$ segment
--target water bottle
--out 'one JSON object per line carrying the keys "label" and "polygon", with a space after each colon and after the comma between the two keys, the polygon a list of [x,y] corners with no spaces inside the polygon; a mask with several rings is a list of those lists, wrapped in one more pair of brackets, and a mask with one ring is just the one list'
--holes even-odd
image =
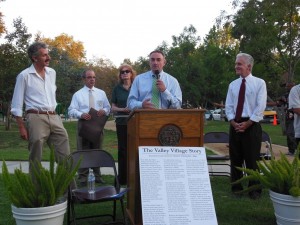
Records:
{"label": "water bottle", "polygon": [[92,169],[90,167],[88,177],[88,193],[90,194],[94,194],[95,192],[95,176]]}

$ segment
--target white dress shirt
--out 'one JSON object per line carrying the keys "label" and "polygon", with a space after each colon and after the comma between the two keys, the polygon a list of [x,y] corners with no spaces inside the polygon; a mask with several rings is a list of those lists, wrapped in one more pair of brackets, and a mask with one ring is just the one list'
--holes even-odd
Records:
{"label": "white dress shirt", "polygon": [[[289,99],[289,109],[300,108],[300,86],[299,84],[295,86],[290,90]],[[295,138],[300,138],[300,115],[299,115],[296,113],[294,113],[294,122]]]}
{"label": "white dress shirt", "polygon": [[42,78],[36,71],[32,64],[30,67],[22,71],[17,77],[12,101],[11,112],[13,115],[21,117],[23,113],[23,105],[25,102],[25,110],[33,109],[37,110],[46,111],[54,111],[57,105],[56,98],[56,72],[52,68],[46,67],[45,70],[45,79]]}
{"label": "white dress shirt", "polygon": [[68,109],[68,113],[70,117],[77,118],[79,119],[83,113],[88,113],[90,109],[89,104],[89,90],[92,90],[95,102],[95,108],[97,111],[101,109],[103,109],[104,110],[106,115],[108,116],[110,112],[111,107],[106,95],[106,93],[102,90],[94,87],[90,89],[86,86],[85,86],[79,90],[73,95],[71,103]]}
{"label": "white dress shirt", "polygon": [[[244,105],[242,115],[242,117],[249,117],[251,121],[258,122],[263,119],[263,113],[266,107],[267,95],[266,85],[264,80],[260,78],[256,77],[250,74],[246,78],[246,89]],[[241,77],[229,83],[229,86],[226,101],[225,112],[227,117],[229,121],[235,118],[236,110],[237,106],[240,86],[242,82],[242,78]]]}

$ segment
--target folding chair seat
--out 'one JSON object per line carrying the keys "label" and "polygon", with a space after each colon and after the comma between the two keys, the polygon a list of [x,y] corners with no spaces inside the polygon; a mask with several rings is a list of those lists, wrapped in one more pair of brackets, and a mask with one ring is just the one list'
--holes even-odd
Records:
{"label": "folding chair seat", "polygon": [[[124,205],[124,198],[129,189],[121,187],[119,183],[118,176],[114,160],[110,153],[103,150],[84,150],[73,152],[70,156],[70,160],[72,160],[74,166],[81,159],[80,168],[89,168],[100,167],[100,169],[103,167],[107,168],[111,168],[113,178],[111,184],[105,180],[105,184],[100,185],[96,185],[94,194],[89,194],[86,187],[72,189],[70,186],[68,194],[68,224],[77,224],[77,220],[80,220],[98,217],[106,217],[111,218],[111,221],[106,221],[102,224],[126,224],[126,221]],[[76,214],[76,205],[81,204],[91,204],[95,203],[100,204],[103,202],[112,202],[113,206],[112,213],[104,214],[91,215],[87,215],[79,217]],[[122,221],[116,219],[117,201],[119,201],[121,206],[122,214]],[[93,211],[97,211],[97,205],[93,206]],[[107,178],[111,181],[111,177]]]}
{"label": "folding chair seat", "polygon": [[[204,144],[209,143],[223,143],[227,145],[228,145],[229,141],[229,134],[225,132],[209,132],[204,134]],[[229,155],[211,155],[207,156],[208,161],[209,160],[229,160]]]}

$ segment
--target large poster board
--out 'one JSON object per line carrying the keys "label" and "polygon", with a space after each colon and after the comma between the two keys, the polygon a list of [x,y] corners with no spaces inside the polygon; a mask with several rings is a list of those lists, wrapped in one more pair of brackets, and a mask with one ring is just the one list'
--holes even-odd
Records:
{"label": "large poster board", "polygon": [[140,180],[142,207],[143,225],[217,225],[217,221],[210,183],[206,157],[205,148],[201,147],[176,147],[154,146],[139,146],[139,158]]}

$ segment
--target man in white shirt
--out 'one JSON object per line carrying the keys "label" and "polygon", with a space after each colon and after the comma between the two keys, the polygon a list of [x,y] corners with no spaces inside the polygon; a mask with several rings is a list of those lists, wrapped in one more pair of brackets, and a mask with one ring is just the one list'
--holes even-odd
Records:
{"label": "man in white shirt", "polygon": [[[92,119],[91,115],[89,113],[91,108],[97,111],[96,114],[97,117],[102,117],[106,121],[110,111],[111,106],[104,91],[95,87],[96,76],[93,70],[89,69],[83,72],[82,78],[85,85],[73,95],[71,103],[68,109],[69,116],[74,118],[78,118],[77,146],[77,150],[94,149],[102,149],[103,135],[103,126],[99,124],[95,124],[101,129],[98,129],[97,133],[93,133],[92,136],[96,136],[96,141],[92,141],[87,135],[81,135],[83,124]],[[82,185],[85,185],[88,173],[88,169],[80,169],[78,178]],[[104,181],[101,178],[100,172],[99,168],[93,168],[96,179],[96,182],[101,183]]]}
{"label": "man in white shirt", "polygon": [[296,146],[298,146],[300,141],[300,84],[298,84],[291,89],[289,96],[289,109],[293,111],[294,115],[294,128],[295,132]]}
{"label": "man in white shirt", "polygon": [[[251,74],[254,61],[251,55],[244,53],[239,53],[236,58],[235,65],[236,74],[239,78],[231,82],[228,89],[225,108],[227,118],[230,123],[230,132],[229,149],[231,164],[231,181],[233,182],[239,179],[243,176],[242,172],[235,167],[242,167],[244,162],[246,167],[250,169],[258,169],[256,161],[258,161],[260,157],[260,153],[262,138],[262,129],[259,121],[263,119],[263,113],[266,107],[267,93],[265,81]],[[259,198],[262,190],[256,190],[249,193],[250,198],[255,199]],[[242,184],[232,185],[232,192],[235,193],[243,189]],[[242,82],[245,86],[243,97],[241,97],[240,90],[242,90]],[[257,184],[254,182],[249,182],[248,187]],[[240,100],[244,98],[241,102]]]}
{"label": "man in white shirt", "polygon": [[[32,65],[28,68],[22,71],[17,77],[12,101],[11,112],[15,117],[18,125],[21,138],[29,141],[29,161],[33,162],[36,160],[41,161],[42,157],[42,152],[44,143],[53,144],[54,146],[56,159],[61,160],[70,153],[68,135],[62,123],[60,116],[55,113],[55,109],[57,104],[56,99],[56,71],[48,67],[51,58],[48,53],[48,48],[46,44],[41,42],[36,42],[28,47],[28,55],[32,62]],[[26,120],[26,127],[23,120],[23,105],[25,102]],[[29,169],[31,170],[32,164],[30,163]]]}

